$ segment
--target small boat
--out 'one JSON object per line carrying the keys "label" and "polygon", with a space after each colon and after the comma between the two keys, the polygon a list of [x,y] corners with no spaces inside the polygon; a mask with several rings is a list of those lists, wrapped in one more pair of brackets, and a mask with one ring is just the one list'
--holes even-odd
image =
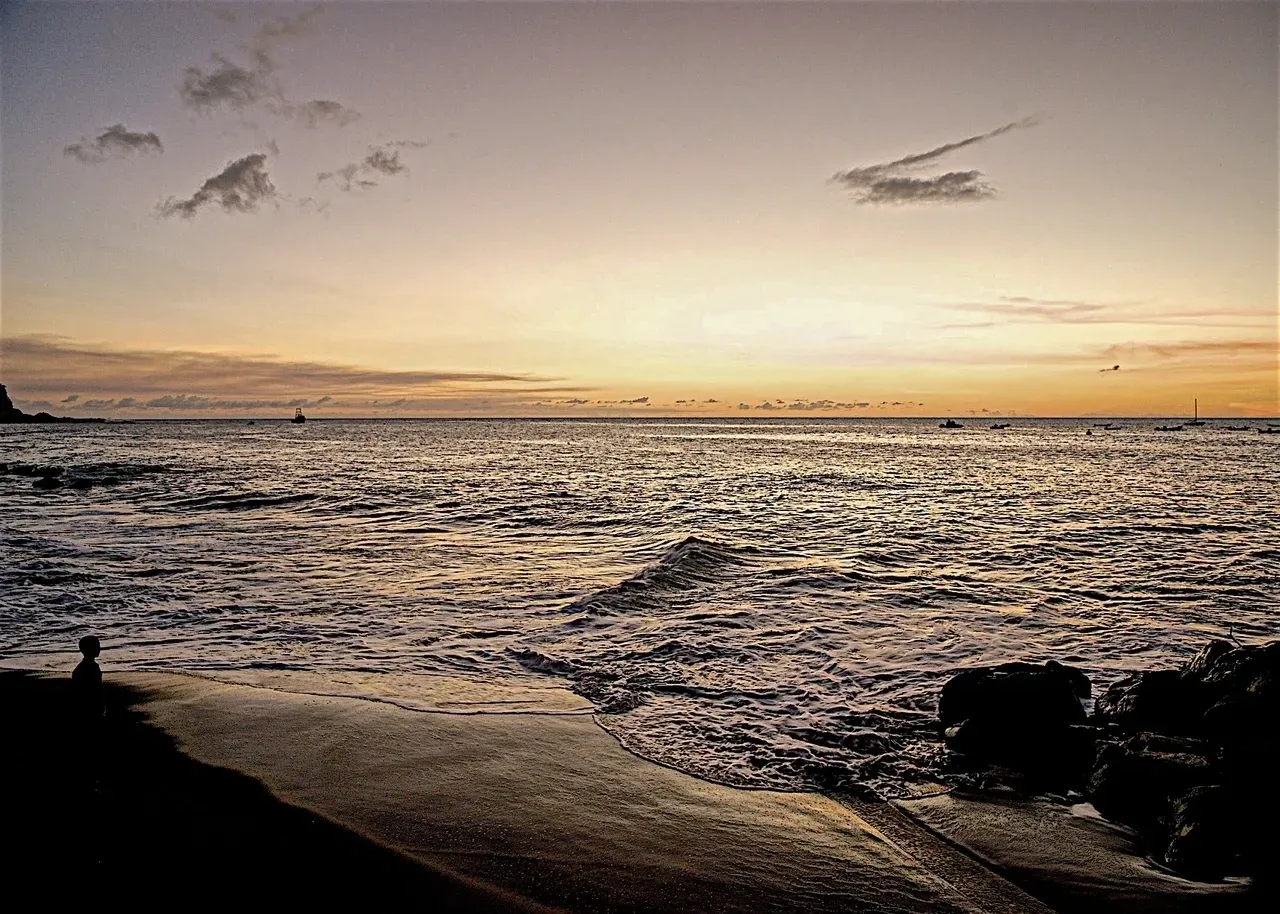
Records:
{"label": "small boat", "polygon": [[300,407],[295,409],[295,414],[291,421],[294,424],[302,424],[306,422],[306,418]]}
{"label": "small boat", "polygon": [[1182,431],[1186,427],[1182,424],[1172,426],[1157,426],[1155,430],[1162,431]]}
{"label": "small boat", "polygon": [[1266,428],[1259,428],[1258,430],[1259,434],[1280,434],[1280,427],[1271,426]]}
{"label": "small boat", "polygon": [[1092,427],[1097,428],[1101,428],[1105,429],[1110,427],[1109,423],[1093,423]]}
{"label": "small boat", "polygon": [[996,423],[989,426],[993,430],[1000,430],[1007,429],[1011,427],[1011,423]]}
{"label": "small boat", "polygon": [[1206,425],[1204,421],[1198,419],[1198,399],[1193,400],[1193,419],[1185,424],[1189,426],[1201,426]]}
{"label": "small boat", "polygon": [[253,426],[256,424],[254,420],[249,420],[246,424],[249,426]]}
{"label": "small boat", "polygon": [[962,424],[958,423],[951,419],[949,419],[944,422],[939,424],[939,428],[948,429],[960,429],[965,427]]}

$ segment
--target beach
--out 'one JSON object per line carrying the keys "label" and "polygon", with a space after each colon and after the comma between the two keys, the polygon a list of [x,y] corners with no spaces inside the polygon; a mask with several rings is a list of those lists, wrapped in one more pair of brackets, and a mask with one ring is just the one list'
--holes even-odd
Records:
{"label": "beach", "polygon": [[[977,807],[916,808],[818,794],[739,789],[713,784],[631,755],[587,716],[556,709],[503,714],[423,713],[369,700],[291,693],[166,673],[108,674],[109,707],[91,779],[84,774],[82,740],[66,722],[67,678],[4,672],[0,689],[13,747],[5,753],[6,783],[20,787],[9,831],[24,836],[13,872],[37,891],[56,885],[142,901],[195,891],[207,899],[250,897],[315,900],[417,897],[437,910],[1016,912],[1136,910],[1200,911],[1243,910],[1253,903],[1242,885],[1205,886],[1158,874],[1122,856],[1114,842],[1102,851],[1128,868],[1125,891],[1110,882],[1103,861],[1055,868],[1052,849],[1018,839],[1030,806],[995,823]],[[979,856],[1003,854],[989,839],[999,831],[1014,836],[1021,864],[1006,871]],[[1050,908],[1015,881],[1056,902]],[[1072,837],[1060,820],[1052,823],[1055,835]],[[946,836],[966,830],[965,843]]]}

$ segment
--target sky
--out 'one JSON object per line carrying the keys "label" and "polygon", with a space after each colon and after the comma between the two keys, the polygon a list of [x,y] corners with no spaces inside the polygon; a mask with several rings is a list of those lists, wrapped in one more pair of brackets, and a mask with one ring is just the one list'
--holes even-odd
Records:
{"label": "sky", "polygon": [[113,417],[272,416],[302,405],[310,416],[887,415],[1189,415],[1277,415],[1278,8],[1274,3],[1037,3],[167,3],[3,3],[0,15],[0,377],[21,409]]}

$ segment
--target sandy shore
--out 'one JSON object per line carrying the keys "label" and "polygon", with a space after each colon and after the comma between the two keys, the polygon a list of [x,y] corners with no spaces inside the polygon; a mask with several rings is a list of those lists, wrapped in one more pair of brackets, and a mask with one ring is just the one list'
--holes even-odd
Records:
{"label": "sandy shore", "polygon": [[[558,713],[464,715],[411,711],[379,702],[291,693],[171,674],[108,675],[115,707],[97,767],[96,789],[86,789],[73,734],[64,724],[65,680],[6,673],[0,675],[3,712],[14,740],[4,760],[4,783],[21,786],[11,831],[27,836],[18,871],[38,886],[83,884],[143,899],[197,886],[208,897],[240,898],[247,892],[308,900],[400,898],[411,892],[439,910],[980,912],[1043,914],[1051,909],[980,861],[993,829],[1008,828],[972,810],[909,809],[815,795],[738,790],[705,782],[634,757],[586,716]],[[1031,865],[1012,875],[1063,911],[1094,910],[1092,902],[1114,890],[1101,882],[1071,896],[1044,892],[1075,875]]]}

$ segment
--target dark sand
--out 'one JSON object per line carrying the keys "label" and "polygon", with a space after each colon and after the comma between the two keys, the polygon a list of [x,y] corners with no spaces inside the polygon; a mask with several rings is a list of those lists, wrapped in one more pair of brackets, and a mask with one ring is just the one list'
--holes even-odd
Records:
{"label": "dark sand", "polygon": [[[708,783],[636,758],[585,716],[554,714],[461,715],[417,712],[366,700],[298,694],[161,674],[107,675],[116,707],[104,731],[97,789],[86,789],[64,710],[68,680],[4,673],[0,675],[0,710],[6,722],[3,781],[13,789],[5,831],[21,838],[8,883],[50,898],[92,889],[96,896],[144,903],[196,895],[199,902],[250,902],[265,897],[310,902],[411,900],[432,910],[757,911],[971,912],[1044,914],[1050,909],[980,862],[1011,821],[960,807],[946,814],[816,795],[738,790]],[[1058,839],[1011,831],[1027,866],[1003,869],[1064,912],[1140,910],[1149,896],[1057,866],[1055,854],[1036,853]],[[1234,905],[1167,910],[1241,910]],[[1174,888],[1167,901],[1194,895]],[[916,815],[948,840],[918,825]],[[1062,894],[1062,880],[1078,887]]]}

